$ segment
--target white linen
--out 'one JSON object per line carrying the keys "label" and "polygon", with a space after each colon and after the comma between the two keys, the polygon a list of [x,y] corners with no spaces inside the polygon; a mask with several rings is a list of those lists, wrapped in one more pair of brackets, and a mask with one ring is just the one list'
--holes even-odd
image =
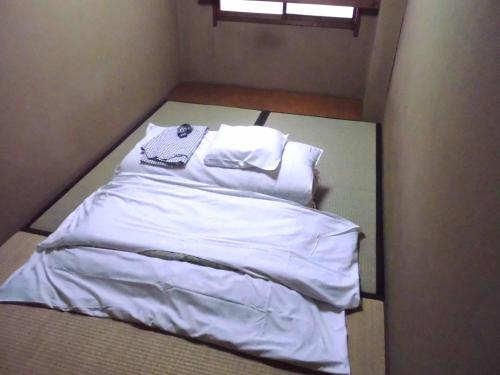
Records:
{"label": "white linen", "polygon": [[292,202],[257,193],[239,191],[198,183],[183,179],[148,174],[120,173],[90,196],[67,218],[56,231],[41,243],[33,257],[0,288],[0,301],[40,303],[63,311],[72,310],[97,317],[110,317],[132,322],[138,322],[170,332],[197,338],[264,357],[286,361],[302,366],[340,374],[349,373],[344,309],[359,306],[359,286],[356,248],[358,226],[338,216],[317,211]]}
{"label": "white linen", "polygon": [[74,311],[97,317],[108,317],[126,321],[140,323],[172,333],[199,339],[266,358],[287,361],[302,366],[334,373],[349,374],[349,369],[344,311],[337,312],[323,305],[318,305],[286,287],[261,279],[234,272],[202,267],[185,262],[167,261],[121,251],[105,251],[93,248],[77,247],[55,251],[38,252],[0,288],[0,301],[40,303],[63,311]]}
{"label": "white linen", "polygon": [[288,139],[288,134],[284,134],[273,128],[257,126],[231,126],[222,123],[204,159],[205,165],[215,167],[247,169],[245,168],[256,168],[268,171],[273,171],[277,169],[282,157],[283,150]]}
{"label": "white linen", "polygon": [[359,305],[359,281],[357,257],[357,226],[348,220],[265,195],[210,186],[182,179],[146,174],[121,173],[89,197],[63,222],[59,228],[39,245],[40,250],[72,246],[89,246],[138,252],[149,250],[179,253],[198,258],[252,275],[266,278],[280,283],[304,295],[330,304],[341,309],[354,308]]}
{"label": "white linen", "polygon": [[200,144],[185,168],[175,169],[160,168],[146,165],[140,163],[141,153],[141,147],[149,140],[162,132],[166,128],[149,124],[146,135],[127,155],[121,162],[116,172],[149,173],[184,178],[190,180],[233,189],[257,192],[296,202],[305,205],[310,205],[313,199],[316,181],[314,169],[324,151],[314,146],[296,142],[287,142],[283,151],[281,163],[276,171],[268,172],[255,169],[234,169],[211,167],[205,166],[203,160],[217,132],[209,131]]}

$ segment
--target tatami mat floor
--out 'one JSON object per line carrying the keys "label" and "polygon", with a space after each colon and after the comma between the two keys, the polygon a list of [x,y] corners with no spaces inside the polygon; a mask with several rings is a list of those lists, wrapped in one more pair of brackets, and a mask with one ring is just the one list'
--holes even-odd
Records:
{"label": "tatami mat floor", "polygon": [[[88,317],[37,307],[7,304],[0,304],[0,375],[19,374],[189,374],[270,374],[307,373],[300,369],[278,363],[263,361],[197,342],[115,321]],[[182,84],[172,92],[169,99],[194,103],[209,104],[327,117],[359,120],[361,112],[360,100],[342,99],[282,92],[264,92],[260,90],[198,84]],[[384,321],[384,305],[382,301],[363,299],[362,308],[349,314],[347,319],[349,336],[350,361],[353,375],[381,375],[385,373]],[[19,231],[0,247],[0,284],[27,260],[43,237]]]}

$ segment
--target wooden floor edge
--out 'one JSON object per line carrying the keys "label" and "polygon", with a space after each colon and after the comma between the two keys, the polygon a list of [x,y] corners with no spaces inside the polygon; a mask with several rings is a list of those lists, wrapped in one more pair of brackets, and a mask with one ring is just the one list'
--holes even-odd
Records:
{"label": "wooden floor edge", "polygon": [[183,82],[178,85],[169,93],[168,100],[198,104],[227,106],[247,109],[303,115],[349,120],[360,121],[362,116],[362,101],[359,99],[341,98],[323,94],[252,88],[219,84],[207,83]]}

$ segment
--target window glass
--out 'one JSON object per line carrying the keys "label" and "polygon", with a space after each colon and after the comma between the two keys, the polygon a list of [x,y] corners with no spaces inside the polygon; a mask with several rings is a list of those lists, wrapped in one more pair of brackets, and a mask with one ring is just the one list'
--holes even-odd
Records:
{"label": "window glass", "polygon": [[223,11],[229,11],[238,12],[253,13],[276,14],[282,14],[283,6],[283,2],[267,1],[259,1],[237,0],[220,0],[220,9]]}
{"label": "window glass", "polygon": [[314,16],[329,17],[346,18],[353,18],[354,7],[324,5],[309,4],[295,3],[287,3],[287,14],[303,15]]}

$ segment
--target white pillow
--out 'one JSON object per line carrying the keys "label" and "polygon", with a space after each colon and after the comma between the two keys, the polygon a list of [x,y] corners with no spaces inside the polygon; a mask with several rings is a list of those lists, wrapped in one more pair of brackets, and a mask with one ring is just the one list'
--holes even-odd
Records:
{"label": "white pillow", "polygon": [[117,172],[149,173],[184,178],[190,180],[233,189],[257,192],[296,202],[305,205],[311,205],[316,183],[314,169],[322,153],[321,149],[309,145],[296,142],[288,142],[285,146],[280,165],[275,171],[267,172],[257,169],[240,169],[214,168],[205,166],[203,161],[212,142],[216,136],[216,132],[212,131],[208,132],[187,164],[185,168],[174,168],[170,169],[140,164],[141,154],[141,146],[164,130],[164,128],[153,124],[149,124],[145,137],[140,141],[136,145],[122,161],[118,167]]}
{"label": "white pillow", "polygon": [[256,168],[268,171],[276,170],[281,161],[283,150],[288,139],[288,136],[274,129],[260,126],[229,126],[222,123],[204,159],[205,165],[213,167],[232,168],[238,168],[243,169],[252,168]]}

